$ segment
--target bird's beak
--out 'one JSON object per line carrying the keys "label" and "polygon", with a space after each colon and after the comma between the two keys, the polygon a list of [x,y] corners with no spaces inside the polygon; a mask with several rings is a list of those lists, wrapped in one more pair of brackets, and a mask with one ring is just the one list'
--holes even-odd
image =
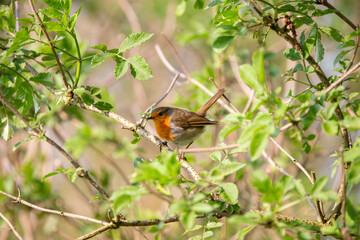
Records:
{"label": "bird's beak", "polygon": [[149,120],[154,119],[155,118],[151,116],[146,119]]}

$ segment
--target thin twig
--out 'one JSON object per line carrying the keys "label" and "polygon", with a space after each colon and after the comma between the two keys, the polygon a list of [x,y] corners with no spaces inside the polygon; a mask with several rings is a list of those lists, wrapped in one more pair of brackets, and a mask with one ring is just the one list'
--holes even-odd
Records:
{"label": "thin twig", "polygon": [[110,224],[104,221],[95,219],[80,215],[69,213],[61,211],[54,210],[41,207],[28,202],[20,198],[21,197],[16,197],[0,190],[0,194],[4,195],[14,200],[15,203],[20,203],[36,210],[49,213],[67,217],[72,218],[78,219],[82,220],[99,224],[104,225]]}
{"label": "thin twig", "polygon": [[162,34],[162,36],[166,41],[170,47],[178,61],[181,67],[183,72],[184,72],[187,77],[187,80],[190,81],[191,77],[191,76],[185,65],[177,51],[175,47],[172,43],[166,36],[165,34]]}
{"label": "thin twig", "polygon": [[109,224],[109,225],[104,226],[97,229],[89,233],[78,238],[76,239],[78,240],[82,240],[89,239],[106,231],[113,228],[113,224]]}
{"label": "thin twig", "polygon": [[[233,109],[235,112],[239,113],[240,111],[234,106],[229,98],[224,94],[223,93],[223,97],[227,100],[229,104]],[[217,85],[212,77],[209,78],[209,79],[214,86],[219,90],[220,90],[220,87]]]}
{"label": "thin twig", "polygon": [[210,152],[225,150],[236,148],[241,146],[238,144],[232,144],[234,145],[230,145],[221,147],[217,147],[201,148],[182,149],[178,149],[179,154],[192,153]]}
{"label": "thin twig", "polygon": [[360,62],[357,63],[357,64],[352,67],[352,68],[345,72],[342,76],[329,86],[327,87],[325,91],[325,95],[327,95],[331,90],[335,88],[339,85],[342,84],[342,83],[346,78],[360,67]]}
{"label": "thin twig", "polygon": [[136,33],[141,32],[141,27],[137,16],[136,13],[129,2],[126,0],[118,0],[119,5],[122,9],[125,15],[129,22],[133,33]]}
{"label": "thin twig", "polygon": [[290,122],[286,124],[279,128],[281,129],[278,130],[282,131],[285,131],[295,125],[291,122]]}
{"label": "thin twig", "polygon": [[305,174],[312,184],[314,184],[314,182],[312,178],[306,169],[293,157],[275,141],[276,140],[271,137],[270,138],[270,139],[284,154],[288,156],[297,167]]}
{"label": "thin twig", "polygon": [[264,150],[262,153],[262,155],[270,164],[271,165],[277,169],[278,171],[287,176],[292,177],[294,177],[284,169],[282,168],[277,164],[275,162]]}
{"label": "thin twig", "polygon": [[9,220],[0,212],[0,217],[7,223],[14,234],[19,240],[22,240],[23,239],[19,233],[17,232],[15,228]]}
{"label": "thin twig", "polygon": [[15,30],[17,33],[20,29],[20,23],[18,19],[19,19],[19,1],[15,1],[14,3],[15,15]]}
{"label": "thin twig", "polygon": [[93,149],[99,154],[108,162],[112,165],[121,176],[127,185],[130,185],[131,183],[129,179],[122,169],[121,169],[111,157],[107,155],[93,144],[90,144],[92,149]]}
{"label": "thin twig", "polygon": [[51,49],[58,66],[59,66],[60,71],[62,76],[62,81],[63,79],[65,89],[68,90],[68,85],[67,83],[65,74],[59,59],[54,47],[48,34],[36,11],[33,3],[32,0],[29,0],[29,3],[33,13],[42,31],[47,39],[49,45]]}
{"label": "thin twig", "polygon": [[[344,240],[350,240],[351,238],[348,232],[346,221],[346,194],[342,194],[342,199],[340,199],[342,203],[342,223],[341,233],[343,234]],[[343,154],[343,150],[340,150],[341,158],[342,171],[341,182],[342,192],[346,193],[347,182],[346,177],[346,173],[347,171],[345,167],[344,159]]]}
{"label": "thin twig", "polygon": [[[155,49],[160,59],[167,69],[174,74],[180,73],[180,78],[187,79],[186,75],[180,72],[173,67],[168,61],[164,55],[159,45],[157,44],[155,45]],[[215,95],[207,88],[202,84],[196,80],[192,78],[190,79],[190,83],[192,83],[197,86],[207,94],[210,96],[211,96]],[[220,99],[216,102],[218,103],[228,111],[231,113],[234,113],[233,109],[227,105],[226,106],[225,102]]]}
{"label": "thin twig", "polygon": [[242,112],[244,114],[246,114],[250,107],[252,102],[253,102],[253,101],[255,97],[255,90],[252,89],[250,95],[250,97],[249,97],[247,102]]}
{"label": "thin twig", "polygon": [[[316,209],[321,222],[324,223],[326,222],[326,218],[325,213],[324,211],[322,202],[319,200],[317,199],[315,200],[316,204]],[[316,182],[316,177],[315,172],[311,171],[311,175],[314,182]]]}
{"label": "thin twig", "polygon": [[174,77],[170,85],[165,93],[159,100],[154,103],[144,111],[145,115],[144,113],[141,117],[141,121],[137,124],[140,124],[142,127],[145,121],[146,121],[145,117],[148,112],[154,107],[158,105],[163,99],[165,99],[172,89],[180,75],[178,72]]}
{"label": "thin twig", "polygon": [[[356,37],[356,43],[353,55],[348,66],[345,71],[346,72],[351,68],[353,64],[356,57],[359,46],[360,41],[360,37],[358,34]],[[359,30],[359,24],[356,29],[356,31]]]}

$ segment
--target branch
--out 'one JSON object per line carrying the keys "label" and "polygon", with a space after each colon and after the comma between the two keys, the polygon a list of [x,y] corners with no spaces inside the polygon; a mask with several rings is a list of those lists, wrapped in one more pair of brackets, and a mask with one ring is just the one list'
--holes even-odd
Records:
{"label": "branch", "polygon": [[325,95],[327,95],[331,90],[335,88],[339,85],[342,84],[343,81],[351,74],[359,68],[360,68],[360,62],[357,63],[357,64],[352,67],[352,68],[347,71],[337,80],[329,86],[327,87],[325,91]]}
{"label": "branch", "polygon": [[[51,139],[44,134],[42,132],[40,128],[31,129],[31,126],[29,125],[29,121],[14,108],[0,93],[0,101],[4,103],[9,109],[25,123],[28,129],[28,133],[35,136],[39,138],[44,138],[47,143],[48,143],[57,149],[75,168],[80,168],[81,166],[59,145]],[[99,186],[93,178],[89,175],[87,171],[86,171],[82,169],[81,170],[77,172],[79,177],[86,178],[90,183],[104,198],[107,201],[111,208],[113,212],[115,217],[117,217],[116,213],[112,206],[112,202],[110,200],[110,196],[103,188]]]}
{"label": "branch", "polygon": [[192,153],[209,152],[219,151],[224,150],[236,148],[241,146],[238,144],[232,144],[234,145],[230,145],[221,147],[216,147],[202,148],[182,149],[178,149],[179,154]]}
{"label": "branch", "polygon": [[61,73],[63,82],[64,82],[65,89],[68,90],[68,85],[67,83],[65,74],[59,59],[49,36],[38,15],[36,11],[33,3],[32,0],[29,0],[29,3],[33,13],[42,31],[47,39],[49,45],[51,49],[53,54]]}
{"label": "branch", "polygon": [[93,105],[89,106],[81,102],[79,102],[73,99],[72,99],[67,103],[70,105],[74,106],[100,114],[110,118],[123,125],[125,129],[127,129],[137,133],[155,144],[160,147],[160,146],[164,147],[167,151],[172,151],[167,145],[163,146],[161,139],[154,135],[149,132],[145,129],[139,125],[133,123],[119,115],[113,112],[108,112],[102,111],[93,106]]}
{"label": "branch", "polygon": [[7,223],[14,234],[19,240],[22,240],[23,238],[21,236],[16,230],[10,221],[0,212],[0,217]]}
{"label": "branch", "polygon": [[355,30],[357,29],[355,28],[357,28],[355,24],[344,15],[331,4],[326,0],[318,0],[318,2],[319,2],[323,5],[330,9],[336,10],[335,14],[341,18],[343,20],[352,28]]}
{"label": "branch", "polygon": [[36,210],[49,213],[67,217],[72,218],[83,220],[85,221],[99,224],[104,225],[104,226],[110,224],[108,223],[103,221],[88,217],[70,213],[44,208],[33,204],[21,199],[21,197],[16,197],[0,190],[0,194],[1,194],[10,198],[14,200],[15,203],[20,203]]}
{"label": "branch", "polygon": [[145,115],[144,113],[141,117],[141,121],[137,124],[140,124],[142,127],[144,123],[144,121],[146,121],[145,117],[148,112],[154,107],[158,105],[163,99],[165,99],[172,89],[175,84],[177,80],[180,75],[178,72],[174,77],[170,85],[165,93],[159,100],[154,103],[144,111]]}
{"label": "branch", "polygon": [[284,149],[283,149],[281,145],[279,145],[271,136],[270,139],[284,154],[289,157],[296,166],[304,173],[312,184],[316,183],[314,181],[306,169],[293,157]]}

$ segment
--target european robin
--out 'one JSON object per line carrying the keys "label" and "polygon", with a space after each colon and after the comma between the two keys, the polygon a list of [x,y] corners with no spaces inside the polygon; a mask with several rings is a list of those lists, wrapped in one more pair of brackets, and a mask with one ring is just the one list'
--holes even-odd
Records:
{"label": "european robin", "polygon": [[173,107],[159,107],[153,110],[149,117],[146,119],[153,119],[158,135],[169,143],[171,148],[188,148],[192,143],[196,139],[204,132],[204,126],[209,125],[215,125],[219,122],[210,120],[205,117],[207,110],[222,96],[226,89],[220,89],[208,102],[196,112],[192,112],[187,110]]}

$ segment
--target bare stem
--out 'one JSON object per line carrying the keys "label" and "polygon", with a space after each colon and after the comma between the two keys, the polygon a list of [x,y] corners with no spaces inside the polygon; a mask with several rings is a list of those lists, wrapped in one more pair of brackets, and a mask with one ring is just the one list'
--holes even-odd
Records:
{"label": "bare stem", "polygon": [[360,67],[360,62],[358,62],[358,63],[354,65],[351,69],[347,70],[343,75],[329,86],[326,88],[325,93],[326,95],[333,89],[340,85],[346,78]]}
{"label": "bare stem", "polygon": [[17,232],[15,228],[9,220],[0,212],[0,217],[7,223],[14,234],[19,240],[22,240],[23,239],[19,233]]}
{"label": "bare stem", "polygon": [[37,13],[36,11],[33,3],[32,0],[29,0],[29,3],[33,13],[40,27],[46,38],[51,49],[53,54],[61,73],[63,82],[64,82],[65,89],[68,90],[68,85],[67,83],[65,74],[59,59],[54,47],[48,34]]}
{"label": "bare stem", "polygon": [[69,213],[63,211],[59,211],[50,209],[44,208],[28,202],[22,199],[20,198],[22,197],[16,197],[0,190],[0,194],[1,194],[10,198],[14,200],[15,203],[20,203],[29,207],[35,209],[39,211],[45,212],[62,216],[72,218],[78,219],[103,225],[105,225],[109,224],[109,223],[99,220],[80,215]]}
{"label": "bare stem", "polygon": [[145,114],[143,116],[142,114],[141,120],[139,124],[142,126],[146,120],[145,118],[146,114],[147,113],[154,107],[158,105],[163,99],[165,99],[172,89],[180,75],[178,72],[174,77],[169,87],[165,93],[159,100],[154,103],[149,107],[145,110]]}
{"label": "bare stem", "polygon": [[270,139],[284,154],[289,157],[296,166],[304,173],[312,184],[314,184],[314,182],[312,178],[306,169],[293,157],[279,144],[271,137],[270,138]]}

